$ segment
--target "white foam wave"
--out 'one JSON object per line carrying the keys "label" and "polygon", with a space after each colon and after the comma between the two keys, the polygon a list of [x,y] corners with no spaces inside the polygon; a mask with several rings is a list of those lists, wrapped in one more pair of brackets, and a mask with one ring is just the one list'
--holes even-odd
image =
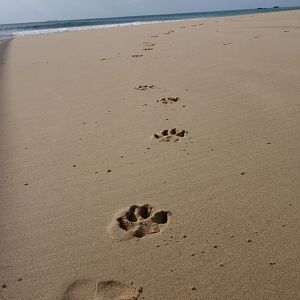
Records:
{"label": "white foam wave", "polygon": [[28,30],[6,33],[0,34],[0,40],[7,39],[11,39],[17,37],[21,37],[33,35],[40,35],[56,33],[60,33],[78,31],[101,29],[118,27],[137,26],[139,25],[150,24],[166,23],[184,21],[190,20],[188,21],[194,20],[205,19],[207,18],[203,18],[199,17],[200,18],[186,19],[161,20],[151,21],[143,21],[133,22],[114,24],[107,24],[99,25],[70,27],[62,28],[43,29],[33,30]]}
{"label": "white foam wave", "polygon": [[132,22],[128,23],[112,24],[98,25],[86,26],[76,27],[58,28],[46,29],[30,30],[20,31],[12,33],[5,33],[1,35],[0,34],[0,39],[10,39],[15,37],[19,37],[33,35],[39,35],[57,33],[69,32],[76,31],[80,31],[97,29],[101,29],[117,27],[135,26],[139,25],[148,24],[152,24],[164,22],[172,22],[170,21],[146,21],[144,22]]}

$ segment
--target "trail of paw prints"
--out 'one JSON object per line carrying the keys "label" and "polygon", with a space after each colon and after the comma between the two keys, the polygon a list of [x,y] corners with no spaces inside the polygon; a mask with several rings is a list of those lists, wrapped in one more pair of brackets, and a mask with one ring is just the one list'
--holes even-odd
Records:
{"label": "trail of paw prints", "polygon": [[161,99],[158,99],[157,102],[159,103],[166,104],[170,104],[175,103],[179,101],[179,97],[171,97],[165,98],[165,97]]}
{"label": "trail of paw prints", "polygon": [[127,240],[133,238],[142,238],[150,234],[154,234],[160,232],[169,222],[171,213],[168,211],[155,209],[154,207],[148,204],[140,205],[131,205],[128,209],[117,214],[113,219],[109,227],[112,238],[120,240]]}
{"label": "trail of paw prints", "polygon": [[159,133],[155,133],[153,136],[154,139],[159,141],[160,142],[174,142],[174,143],[179,141],[187,136],[187,131],[183,129],[184,130],[178,130],[175,128],[171,129],[166,129],[162,131]]}
{"label": "trail of paw prints", "polygon": [[131,285],[126,284],[121,282],[112,280],[108,281],[99,281],[84,279],[74,281],[71,285],[69,285],[63,295],[62,300],[118,300],[123,299],[130,300],[134,300],[138,299],[142,291],[142,288],[137,288]]}

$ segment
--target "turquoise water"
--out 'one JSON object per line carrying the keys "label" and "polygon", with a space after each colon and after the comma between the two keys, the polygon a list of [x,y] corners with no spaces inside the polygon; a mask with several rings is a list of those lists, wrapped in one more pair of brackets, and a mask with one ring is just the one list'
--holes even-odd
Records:
{"label": "turquoise water", "polygon": [[179,20],[198,19],[218,17],[244,15],[256,13],[264,13],[282,11],[299,10],[300,7],[288,7],[284,8],[275,8],[253,9],[240,10],[218,11],[174,14],[152,15],[121,17],[90,19],[67,20],[59,21],[53,21],[29,23],[5,24],[0,25],[0,39],[6,39],[13,38],[17,36],[21,36],[37,34],[44,34],[57,32],[76,31],[90,29],[114,27],[136,25],[148,23],[156,23]]}

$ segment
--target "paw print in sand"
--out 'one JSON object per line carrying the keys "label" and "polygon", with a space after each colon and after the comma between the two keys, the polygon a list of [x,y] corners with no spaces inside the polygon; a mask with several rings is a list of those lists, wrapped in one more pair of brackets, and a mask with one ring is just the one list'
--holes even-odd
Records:
{"label": "paw print in sand", "polygon": [[115,216],[111,224],[109,229],[111,234],[114,239],[125,240],[136,237],[137,238],[142,238],[149,234],[159,233],[169,222],[171,213],[168,211],[161,210],[157,210],[149,204],[140,205],[134,205],[130,206],[127,210],[123,211]]}
{"label": "paw print in sand", "polygon": [[135,89],[141,91],[151,89],[155,88],[154,87],[154,85],[140,85],[136,87],[135,88]]}
{"label": "paw print in sand", "polygon": [[166,104],[172,103],[170,104],[175,103],[179,101],[179,97],[169,97],[167,98],[163,98],[159,100],[158,98],[157,102],[159,103]]}
{"label": "paw print in sand", "polygon": [[177,142],[181,139],[187,136],[187,131],[185,130],[178,130],[175,128],[169,130],[167,129],[164,130],[159,133],[156,133],[153,135],[154,139],[158,140],[160,142]]}

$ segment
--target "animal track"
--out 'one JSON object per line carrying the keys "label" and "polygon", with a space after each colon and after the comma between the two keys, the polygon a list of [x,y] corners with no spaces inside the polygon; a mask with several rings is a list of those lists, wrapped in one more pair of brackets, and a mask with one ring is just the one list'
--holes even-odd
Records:
{"label": "animal track", "polygon": [[155,43],[151,42],[143,42],[144,45],[148,47],[154,47],[155,45]]}
{"label": "animal track", "polygon": [[160,142],[176,142],[180,140],[182,138],[186,137],[187,133],[187,131],[185,130],[178,130],[175,128],[169,130],[167,129],[164,130],[159,133],[155,133],[154,135],[154,139],[156,139]]}
{"label": "animal track", "polygon": [[162,34],[168,35],[175,32],[174,30],[171,30],[169,31]]}
{"label": "animal track", "polygon": [[195,27],[204,25],[204,23],[198,23],[200,24],[195,24],[191,25],[191,27]]}
{"label": "animal track", "polygon": [[150,47],[146,48],[141,49],[144,51],[150,51],[154,49]]}
{"label": "animal track", "polygon": [[130,300],[134,300],[138,299],[142,289],[140,287],[139,289],[121,282],[115,281],[99,281],[84,279],[74,281],[74,282],[68,287],[63,295],[62,300],[119,300],[123,299]]}
{"label": "animal track", "polygon": [[153,89],[154,87],[154,85],[148,85],[150,86],[146,85],[140,85],[134,88],[137,90],[142,90]]}
{"label": "animal track", "polygon": [[159,100],[159,99],[156,101],[164,104],[172,103],[171,104],[178,101],[179,99],[179,97],[170,97],[166,98],[163,98]]}
{"label": "animal track", "polygon": [[142,238],[149,234],[159,233],[165,225],[169,223],[171,212],[162,210],[157,210],[149,204],[145,204],[141,206],[135,205],[131,206],[126,210],[116,215],[110,225],[110,231],[113,237],[120,240],[124,240],[136,237],[137,238]]}
{"label": "animal track", "polygon": [[136,55],[131,55],[132,58],[136,58],[141,57],[144,55],[138,54],[134,54]]}

